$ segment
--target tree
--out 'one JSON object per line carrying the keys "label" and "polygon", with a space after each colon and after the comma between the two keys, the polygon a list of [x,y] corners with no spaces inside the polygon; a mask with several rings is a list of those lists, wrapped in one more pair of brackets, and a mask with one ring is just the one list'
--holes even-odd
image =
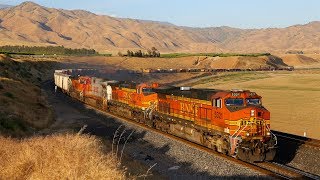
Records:
{"label": "tree", "polygon": [[158,50],[154,47],[151,48],[151,53],[152,57],[160,57],[160,54]]}
{"label": "tree", "polygon": [[135,52],[134,56],[137,57],[143,57],[143,54],[141,50],[139,50]]}
{"label": "tree", "polygon": [[149,48],[147,51],[147,57],[152,57],[152,52]]}
{"label": "tree", "polygon": [[127,50],[127,56],[130,57],[132,56],[132,52],[129,50]]}

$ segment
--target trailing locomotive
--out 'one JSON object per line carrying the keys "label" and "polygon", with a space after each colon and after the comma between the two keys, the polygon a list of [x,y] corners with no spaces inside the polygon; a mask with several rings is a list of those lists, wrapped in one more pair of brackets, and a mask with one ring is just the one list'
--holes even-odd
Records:
{"label": "trailing locomotive", "polygon": [[209,148],[245,161],[268,161],[273,160],[276,152],[276,148],[277,140],[270,130],[270,112],[262,106],[261,97],[255,93],[247,90],[236,90],[194,89],[187,87],[162,87],[157,84],[137,84],[113,81],[109,81],[94,77],[72,75],[72,70],[60,70],[55,72],[54,76],[56,85],[72,97],[103,110],[147,125],[151,127],[205,146]]}

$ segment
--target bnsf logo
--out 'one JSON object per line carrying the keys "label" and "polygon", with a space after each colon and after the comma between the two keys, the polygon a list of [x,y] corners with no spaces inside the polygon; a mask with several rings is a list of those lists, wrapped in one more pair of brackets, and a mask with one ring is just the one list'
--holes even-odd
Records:
{"label": "bnsf logo", "polygon": [[180,103],[180,109],[182,113],[196,115],[194,116],[198,116],[198,106],[194,104],[184,103]]}
{"label": "bnsf logo", "polygon": [[131,101],[132,97],[131,99],[131,93],[125,92],[124,90],[123,95],[124,100]]}

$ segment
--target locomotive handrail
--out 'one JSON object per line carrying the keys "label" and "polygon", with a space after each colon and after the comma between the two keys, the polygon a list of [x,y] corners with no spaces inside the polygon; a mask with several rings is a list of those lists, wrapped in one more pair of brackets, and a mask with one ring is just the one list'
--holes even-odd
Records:
{"label": "locomotive handrail", "polygon": [[[275,142],[274,146],[278,145],[277,144],[277,137],[274,133],[273,134],[271,130],[267,125],[266,123],[265,125],[266,127],[270,133],[270,134],[274,136]],[[263,121],[265,124],[264,118]]]}
{"label": "locomotive handrail", "polygon": [[234,135],[240,130],[241,126],[239,126],[239,128],[231,135],[232,139]]}
{"label": "locomotive handrail", "polygon": [[[239,126],[239,129],[231,136],[232,138],[238,137],[240,133],[247,127],[247,124],[240,130],[241,126]],[[235,137],[233,137],[237,133],[237,135]],[[240,131],[239,130],[240,130]],[[238,131],[239,131],[239,132]],[[238,133],[237,132],[238,132]]]}
{"label": "locomotive handrail", "polygon": [[247,127],[247,123],[238,133],[235,137],[238,137],[241,132]]}

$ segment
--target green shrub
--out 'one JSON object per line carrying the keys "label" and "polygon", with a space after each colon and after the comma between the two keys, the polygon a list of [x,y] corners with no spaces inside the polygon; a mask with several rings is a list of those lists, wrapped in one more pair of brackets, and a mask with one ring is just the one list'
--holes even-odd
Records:
{"label": "green shrub", "polygon": [[0,53],[10,55],[10,54],[21,55],[68,55],[98,55],[98,51],[97,53],[94,49],[86,49],[84,48],[80,49],[76,49],[66,48],[63,46],[46,46],[48,47],[40,46],[10,46],[6,45],[8,46],[0,46]]}
{"label": "green shrub", "polygon": [[17,118],[9,118],[4,115],[5,114],[0,114],[1,115],[0,120],[0,127],[6,130],[15,131],[21,130],[23,131],[27,130],[27,128],[25,124],[19,119]]}
{"label": "green shrub", "polygon": [[13,94],[9,92],[5,92],[4,95],[5,96],[10,98],[13,99],[15,98]]}

